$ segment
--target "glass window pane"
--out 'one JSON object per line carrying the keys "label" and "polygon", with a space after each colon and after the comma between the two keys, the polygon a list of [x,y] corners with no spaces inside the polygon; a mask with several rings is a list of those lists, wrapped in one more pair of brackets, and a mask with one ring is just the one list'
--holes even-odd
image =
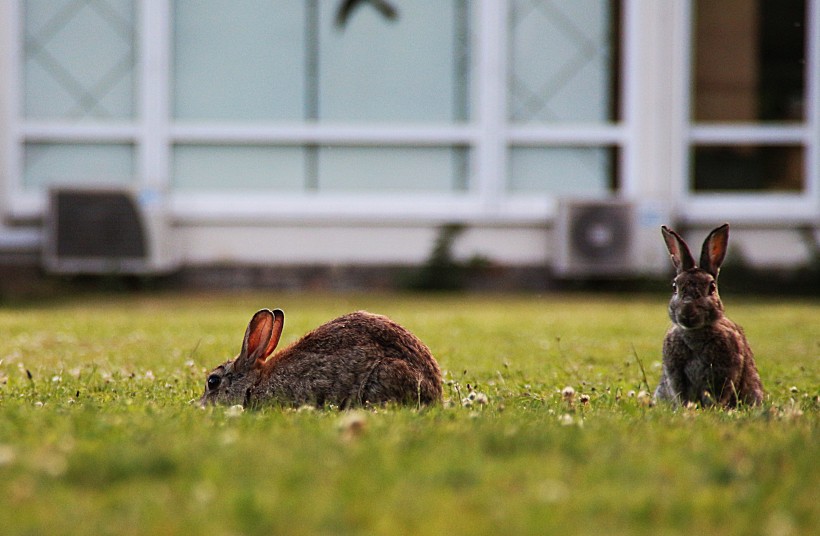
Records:
{"label": "glass window pane", "polygon": [[619,3],[597,0],[581,0],[558,2],[542,0],[511,0],[509,17],[510,33],[509,112],[511,121],[540,123],[563,122],[609,122],[617,119],[616,104]]}
{"label": "glass window pane", "polygon": [[693,112],[695,121],[801,121],[804,115],[806,52],[806,0],[751,1],[747,0],[697,0],[694,5],[694,21]]}
{"label": "glass window pane", "polygon": [[778,191],[795,192],[803,190],[805,183],[805,177],[803,161],[805,151],[799,146],[698,146],[693,149],[694,191]]}
{"label": "glass window pane", "polygon": [[24,78],[23,100],[25,117],[42,119],[131,118],[134,114],[134,87],[136,58],[134,0],[108,0],[104,2],[79,2],[67,0],[31,0],[22,3],[25,35],[23,72]]}
{"label": "glass window pane", "polygon": [[173,152],[172,187],[179,190],[209,191],[222,190],[238,191],[247,190],[300,191],[304,189],[305,177],[305,149],[298,147],[232,146],[214,146],[176,145]]}
{"label": "glass window pane", "polygon": [[319,148],[318,157],[318,189],[324,192],[450,192],[466,189],[467,161],[467,150],[463,148],[440,148],[346,147],[334,148]]}
{"label": "glass window pane", "polygon": [[54,184],[94,185],[125,184],[132,182],[135,176],[134,147],[129,144],[67,144],[29,143],[24,146],[24,189],[38,189]]}
{"label": "glass window pane", "polygon": [[305,2],[300,0],[210,0],[206,2],[195,0],[174,1],[173,113],[177,119],[206,120],[274,120],[303,119],[305,112]]}
{"label": "glass window pane", "polygon": [[514,193],[546,193],[554,195],[575,195],[608,194],[615,190],[615,159],[616,150],[612,148],[577,148],[573,147],[543,148],[517,147],[510,151],[510,178],[507,190]]}
{"label": "glass window pane", "polygon": [[396,20],[387,20],[371,3],[362,2],[350,15],[345,26],[341,28],[333,23],[339,2],[320,2],[318,97],[318,118],[324,121],[402,121],[406,122],[457,121],[466,119],[468,95],[467,63],[470,3],[462,0],[414,0],[410,2],[394,2],[398,11]]}

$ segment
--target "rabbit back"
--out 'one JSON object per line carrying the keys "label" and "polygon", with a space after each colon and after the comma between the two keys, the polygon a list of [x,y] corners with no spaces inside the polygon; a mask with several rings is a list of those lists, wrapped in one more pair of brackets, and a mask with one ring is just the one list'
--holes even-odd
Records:
{"label": "rabbit back", "polygon": [[288,347],[271,356],[262,368],[259,381],[251,391],[250,397],[255,400],[275,399],[284,403],[325,405],[330,404],[343,407],[391,402],[429,404],[439,401],[442,395],[441,373],[438,365],[427,346],[409,331],[386,317],[362,311],[358,311],[340,317],[318,327]]}

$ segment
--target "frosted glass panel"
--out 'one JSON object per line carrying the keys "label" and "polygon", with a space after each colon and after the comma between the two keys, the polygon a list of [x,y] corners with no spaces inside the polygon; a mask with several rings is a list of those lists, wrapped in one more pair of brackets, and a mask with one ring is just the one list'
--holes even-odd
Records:
{"label": "frosted glass panel", "polygon": [[453,121],[467,119],[468,84],[466,70],[469,18],[469,3],[455,0],[415,0],[407,2],[396,2],[399,12],[397,20],[387,20],[366,1],[353,11],[345,27],[341,30],[333,23],[338,2],[320,2],[320,29],[318,118],[324,121],[402,121],[410,122]]}
{"label": "frosted glass panel", "polygon": [[510,155],[511,176],[508,191],[515,192],[547,193],[557,195],[573,195],[602,194],[611,192],[611,178],[613,174],[614,150],[609,148],[512,148]]}
{"label": "frosted glass panel", "polygon": [[49,144],[29,143],[24,146],[24,188],[29,189],[38,189],[48,185],[69,183],[74,185],[105,184],[126,184],[134,180],[134,149],[133,145],[73,144]]}
{"label": "frosted glass panel", "polygon": [[29,118],[48,119],[131,118],[134,114],[134,70],[136,63],[134,0],[103,0],[96,2],[81,2],[65,0],[30,0],[22,3],[25,35],[23,73],[24,78],[23,99],[25,116]]}
{"label": "frosted glass panel", "polygon": [[303,119],[305,111],[305,71],[306,59],[305,20],[305,2],[301,0],[210,0],[206,2],[195,0],[177,0],[174,4],[173,110],[175,118],[195,120],[262,120]]}
{"label": "frosted glass panel", "polygon": [[446,192],[464,189],[466,181],[466,170],[467,153],[466,149],[452,148],[321,148],[319,152],[319,171],[318,186],[320,191],[351,192]]}
{"label": "frosted glass panel", "polygon": [[263,190],[286,191],[303,190],[305,181],[305,149],[298,147],[233,146],[199,146],[177,145],[173,152],[173,171],[172,184],[175,189],[204,191],[227,190],[234,192],[244,190]]}
{"label": "frosted glass panel", "polygon": [[617,39],[613,32],[611,2],[596,0],[549,1],[513,0],[510,5],[510,117],[512,121],[542,123],[566,121],[585,122],[605,122],[613,120],[613,60]]}

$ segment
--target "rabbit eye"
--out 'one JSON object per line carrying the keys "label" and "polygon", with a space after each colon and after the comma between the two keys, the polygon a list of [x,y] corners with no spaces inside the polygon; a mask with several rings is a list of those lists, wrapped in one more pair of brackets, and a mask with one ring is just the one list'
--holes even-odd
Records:
{"label": "rabbit eye", "polygon": [[713,295],[715,294],[717,290],[716,284],[714,281],[710,282],[708,293],[709,291],[709,295]]}
{"label": "rabbit eye", "polygon": [[671,285],[672,288],[675,293],[677,293],[678,288],[676,283],[673,281]]}
{"label": "rabbit eye", "polygon": [[214,390],[218,387],[221,382],[220,376],[216,374],[211,374],[207,379],[207,390]]}

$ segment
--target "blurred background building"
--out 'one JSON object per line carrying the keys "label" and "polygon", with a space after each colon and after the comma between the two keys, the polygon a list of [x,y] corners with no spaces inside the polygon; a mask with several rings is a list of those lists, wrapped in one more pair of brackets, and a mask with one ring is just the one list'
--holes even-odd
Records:
{"label": "blurred background building", "polygon": [[[566,275],[658,272],[668,267],[658,227],[666,222],[700,236],[725,220],[733,225],[732,246],[751,266],[794,267],[816,262],[820,195],[820,1],[804,0],[313,0],[1,0],[0,17],[0,252],[60,256],[59,238],[83,232],[108,251],[128,233],[114,220],[83,218],[81,213],[102,209],[79,204],[55,230],[59,187],[127,191],[143,224],[150,270],[218,266],[410,266],[425,262],[446,225],[457,224],[463,230],[451,243],[455,258],[480,258],[500,266],[549,267]],[[83,269],[53,262],[53,270]],[[94,227],[105,227],[109,235],[95,236]]]}

